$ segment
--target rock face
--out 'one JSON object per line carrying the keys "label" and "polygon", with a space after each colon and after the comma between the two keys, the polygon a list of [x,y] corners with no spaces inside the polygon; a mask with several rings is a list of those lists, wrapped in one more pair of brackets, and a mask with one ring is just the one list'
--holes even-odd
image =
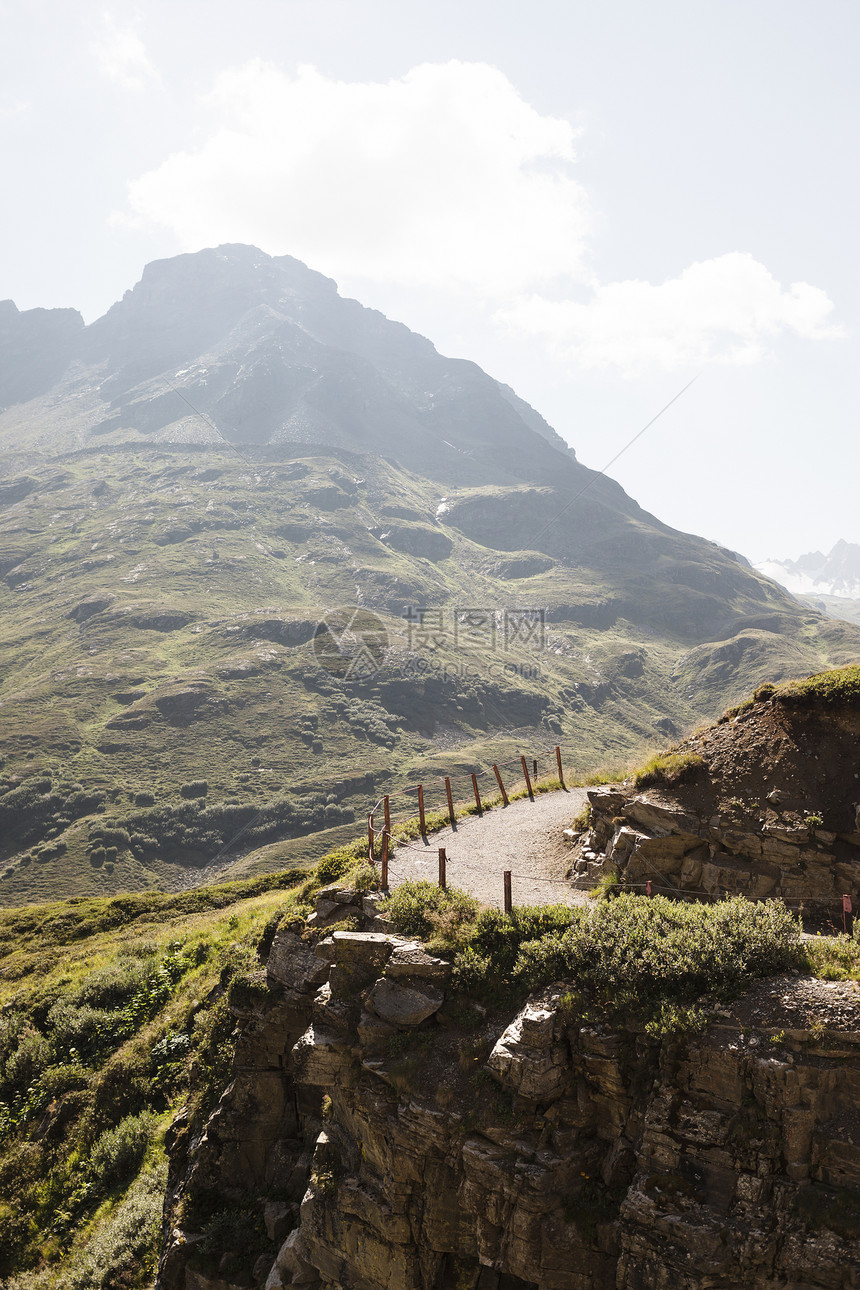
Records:
{"label": "rock face", "polygon": [[[714,1009],[708,1031],[683,1040],[586,1022],[576,1012],[562,983],[530,998],[515,1017],[481,1021],[478,1037],[453,1031],[443,968],[415,944],[384,933],[334,933],[316,947],[298,924],[278,930],[269,959],[270,996],[242,1014],[233,1080],[198,1144],[183,1143],[181,1119],[171,1131],[172,1172],[158,1290],[225,1290],[239,1285],[356,1287],[365,1290],[445,1290],[456,1287],[557,1290],[664,1290],[812,1288],[839,1290],[857,1286],[856,1238],[860,1232],[860,1000],[855,986],[790,975],[764,982],[732,1008]],[[266,1227],[269,1253],[232,1248],[210,1267],[195,1251],[201,1242],[192,1224],[219,1205],[251,1206]],[[433,1012],[398,1016],[387,1003],[398,990],[441,1002]]]}
{"label": "rock face", "polygon": [[860,834],[837,834],[819,827],[764,819],[740,826],[729,817],[695,813],[684,804],[619,790],[589,790],[588,795],[592,813],[591,828],[581,841],[580,851],[585,861],[574,862],[579,882],[590,886],[610,865],[632,890],[642,890],[650,880],[653,890],[671,894],[681,892],[701,896],[743,895],[753,899],[783,897],[814,921],[828,922],[838,920],[843,893],[860,893]]}

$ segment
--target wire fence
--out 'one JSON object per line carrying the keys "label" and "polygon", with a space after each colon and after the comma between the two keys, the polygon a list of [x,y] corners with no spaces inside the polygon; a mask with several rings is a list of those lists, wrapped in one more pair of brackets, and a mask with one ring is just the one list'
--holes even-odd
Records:
{"label": "wire fence", "polygon": [[[426,839],[434,831],[425,827],[424,785],[429,777],[420,784],[380,797],[368,815],[368,858],[375,865],[377,845],[381,853],[383,886],[388,889],[390,875],[405,881],[408,865],[415,863],[403,853],[416,853],[428,861],[434,854]],[[619,878],[617,890],[647,895],[668,895],[679,900],[717,903],[745,892],[682,886],[642,857],[654,876],[637,882]],[[850,896],[774,896],[785,906],[810,919],[837,929],[840,921],[844,930],[850,930],[853,919],[853,902]],[[514,761],[495,763],[490,771],[469,772],[475,792],[476,805],[467,807],[470,814],[482,809],[482,799],[476,787],[478,777],[494,776],[498,787],[493,796],[509,802],[498,772],[514,767],[525,773],[521,778],[533,799],[540,781],[532,782],[526,765],[530,761],[536,777],[538,758],[551,754],[557,763],[557,775],[552,776],[564,788],[563,765],[559,745],[540,748],[527,759],[521,755]],[[509,912],[512,907],[511,882],[533,888],[588,893],[605,886],[605,878],[591,878],[584,874],[574,874],[564,879],[544,877],[511,869],[496,870],[504,884],[504,906]],[[390,804],[393,799],[413,798],[418,795],[422,843],[400,836],[390,823]],[[450,870],[456,881],[462,875],[468,885],[470,875],[480,875],[484,888],[493,871],[448,855],[447,847],[438,848],[439,886],[446,886]],[[446,813],[453,828],[457,813],[453,805],[450,777],[439,774],[438,779],[445,786]],[[377,832],[374,827],[374,817],[383,806],[386,810],[386,825]],[[415,816],[396,829],[415,825]],[[767,899],[763,896],[750,899]]]}

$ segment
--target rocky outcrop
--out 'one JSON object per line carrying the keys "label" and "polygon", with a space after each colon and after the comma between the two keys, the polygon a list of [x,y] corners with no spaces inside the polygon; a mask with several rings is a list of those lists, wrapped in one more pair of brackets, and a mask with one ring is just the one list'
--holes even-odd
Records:
{"label": "rocky outcrop", "polygon": [[841,909],[842,893],[860,895],[860,835],[834,833],[811,823],[763,818],[755,822],[734,820],[730,815],[701,815],[678,803],[620,789],[590,790],[591,826],[579,841],[573,872],[582,885],[590,885],[610,868],[632,889],[641,890],[650,880],[653,890],[702,896],[743,895],[753,899],[781,897],[801,907],[807,917],[833,920]]}
{"label": "rocky outcrop", "polygon": [[[241,1014],[233,1080],[198,1143],[182,1145],[182,1118],[171,1129],[172,1176],[159,1290],[232,1290],[239,1286],[355,1287],[359,1290],[445,1290],[456,1287],[557,1290],[683,1290],[794,1287],[846,1290],[857,1285],[856,1237],[860,1234],[860,1000],[855,986],[790,975],[764,982],[730,1008],[711,1006],[708,1029],[687,1038],[601,1024],[581,1016],[564,983],[542,990],[511,1017],[487,1017],[450,993],[447,964],[415,943],[388,933],[334,930],[319,941],[298,922],[278,929],[267,964],[268,991],[253,991]],[[190,1224],[230,1203],[255,1208],[268,1245],[203,1253],[208,1239]],[[361,908],[362,895],[340,891],[337,908]]]}

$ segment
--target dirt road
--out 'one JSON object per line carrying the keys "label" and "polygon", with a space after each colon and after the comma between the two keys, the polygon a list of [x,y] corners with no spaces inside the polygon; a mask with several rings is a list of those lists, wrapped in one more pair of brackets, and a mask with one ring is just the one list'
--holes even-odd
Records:
{"label": "dirt road", "polygon": [[563,878],[569,864],[569,848],[561,832],[570,825],[586,800],[584,789],[566,789],[519,800],[504,808],[499,806],[481,816],[470,816],[427,838],[426,843],[416,841],[398,849],[391,858],[389,880],[392,888],[407,880],[424,879],[438,881],[438,848],[447,849],[447,884],[466,890],[488,905],[503,907],[503,871],[512,870],[512,892],[514,905],[555,903],[582,904],[586,893],[574,890]]}

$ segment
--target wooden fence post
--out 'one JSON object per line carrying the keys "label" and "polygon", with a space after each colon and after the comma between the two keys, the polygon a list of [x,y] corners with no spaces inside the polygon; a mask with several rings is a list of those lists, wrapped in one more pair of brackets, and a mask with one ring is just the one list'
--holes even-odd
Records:
{"label": "wooden fence post", "polygon": [[480,793],[478,786],[476,773],[472,773],[471,778],[477,811],[479,816],[482,816],[483,811]]}
{"label": "wooden fence post", "polygon": [[439,871],[438,884],[441,889],[446,889],[446,848],[439,848],[438,853]]}
{"label": "wooden fence post", "polygon": [[562,788],[565,787],[561,755],[560,746],[556,746],[555,751],[558,769],[559,780]]}
{"label": "wooden fence post", "polygon": [[533,797],[533,791],[525,757],[521,755],[521,763],[524,776],[529,797]]}
{"label": "wooden fence post", "polygon": [[418,798],[419,814],[420,832],[423,837],[426,833],[426,827],[424,801],[423,785],[418,784]]}
{"label": "wooden fence post", "polygon": [[447,801],[450,823],[453,829],[455,822],[455,815],[450,779],[447,775],[445,778],[445,785]]}
{"label": "wooden fence post", "polygon": [[504,913],[510,915],[512,912],[512,882],[511,884],[512,875],[512,871],[504,871],[503,875],[504,883]]}
{"label": "wooden fence post", "polygon": [[388,795],[385,795],[383,799],[384,815],[384,829],[386,834],[390,836],[391,827],[390,804],[390,799]]}
{"label": "wooden fence post", "polygon": [[493,769],[501,794],[504,806],[509,806],[509,801],[497,764],[493,764],[492,770]]}
{"label": "wooden fence post", "polygon": [[381,876],[380,883],[382,891],[387,891],[389,886],[388,881],[388,861],[389,835],[387,830],[383,832],[382,846],[381,869]]}

